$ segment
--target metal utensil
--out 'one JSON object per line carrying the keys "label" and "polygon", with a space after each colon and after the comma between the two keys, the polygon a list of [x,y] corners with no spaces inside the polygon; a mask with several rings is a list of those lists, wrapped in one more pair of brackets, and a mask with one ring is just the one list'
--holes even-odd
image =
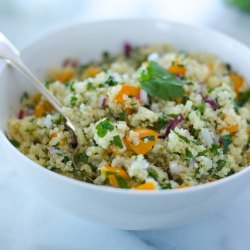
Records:
{"label": "metal utensil", "polygon": [[4,59],[6,62],[14,66],[24,74],[37,89],[51,104],[65,119],[66,120],[66,124],[74,133],[75,135],[76,129],[76,128],[73,123],[68,116],[63,113],[61,103],[49,92],[41,81],[31,72],[29,68],[25,65],[20,57],[20,53],[16,47],[0,32],[0,58]]}

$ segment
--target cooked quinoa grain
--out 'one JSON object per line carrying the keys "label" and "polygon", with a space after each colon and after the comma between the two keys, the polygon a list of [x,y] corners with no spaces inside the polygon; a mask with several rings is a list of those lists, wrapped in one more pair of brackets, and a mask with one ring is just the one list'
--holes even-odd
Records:
{"label": "cooked quinoa grain", "polygon": [[214,56],[202,53],[191,54],[179,51],[165,45],[155,45],[136,47],[126,44],[123,54],[115,55],[104,52],[102,60],[80,65],[76,60],[68,59],[63,62],[62,67],[51,70],[45,83],[46,87],[59,99],[63,106],[64,113],[68,115],[77,128],[76,137],[67,127],[63,118],[38,92],[34,97],[25,92],[21,99],[20,113],[8,119],[8,134],[10,142],[27,156],[49,170],[80,180],[100,185],[141,190],[184,188],[220,179],[237,172],[250,164],[249,134],[250,130],[250,90],[243,77],[226,64]]}

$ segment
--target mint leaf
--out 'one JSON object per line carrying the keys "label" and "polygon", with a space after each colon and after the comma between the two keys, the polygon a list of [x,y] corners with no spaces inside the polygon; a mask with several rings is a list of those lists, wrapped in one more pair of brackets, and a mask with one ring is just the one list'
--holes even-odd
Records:
{"label": "mint leaf", "polygon": [[178,78],[174,75],[168,72],[162,67],[157,63],[153,61],[150,61],[146,70],[145,70],[141,73],[140,82],[142,87],[146,92],[152,96],[155,96],[160,98],[166,100],[170,98],[175,98],[183,96],[184,93],[183,82]]}

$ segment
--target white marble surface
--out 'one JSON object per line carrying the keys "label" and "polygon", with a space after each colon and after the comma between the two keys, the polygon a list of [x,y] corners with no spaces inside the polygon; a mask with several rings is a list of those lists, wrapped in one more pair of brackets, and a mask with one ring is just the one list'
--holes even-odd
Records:
{"label": "white marble surface", "polygon": [[[12,167],[2,153],[0,144],[0,250],[60,249],[117,250],[137,249],[142,250],[166,249],[173,250],[246,250],[250,249],[250,185],[242,187],[242,192],[230,202],[226,208],[217,214],[197,223],[173,229],[141,232],[132,232],[115,230],[81,220],[55,207],[30,189],[20,177],[17,172],[18,164]],[[132,0],[121,1],[109,0],[103,1],[99,0],[85,1],[75,0],[64,2],[57,0],[53,1],[45,0],[38,3],[38,1],[0,0],[0,31],[4,32],[20,47],[28,43],[34,38],[62,25],[87,20],[96,20],[123,17],[151,17],[166,18],[213,27],[230,34],[247,44],[250,45],[250,15],[239,12],[229,7],[224,7],[220,0],[191,0],[187,1],[183,0]]]}

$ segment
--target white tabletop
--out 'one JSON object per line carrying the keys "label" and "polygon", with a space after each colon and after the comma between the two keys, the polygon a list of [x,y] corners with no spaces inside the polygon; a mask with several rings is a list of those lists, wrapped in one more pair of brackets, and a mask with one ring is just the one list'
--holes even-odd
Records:
{"label": "white tabletop", "polygon": [[[194,250],[198,249],[207,250],[244,250],[250,249],[250,185],[242,188],[242,192],[228,203],[224,210],[220,211],[215,215],[194,224],[174,229],[139,232],[119,231],[81,220],[59,209],[31,190],[17,173],[18,164],[12,167],[2,152],[0,143],[0,250],[60,249],[117,250],[137,249],[142,250],[168,249],[173,250]],[[98,0],[86,1],[74,0],[66,2],[48,0],[36,1],[0,0],[0,31],[5,33],[20,47],[30,42],[34,38],[56,28],[69,23],[74,23],[78,21],[133,17],[155,17],[192,23],[212,27],[225,32],[237,38],[250,46],[250,14],[240,12],[230,7],[224,6],[220,0],[153,0],[128,0],[124,1],[108,0],[104,1]]]}

